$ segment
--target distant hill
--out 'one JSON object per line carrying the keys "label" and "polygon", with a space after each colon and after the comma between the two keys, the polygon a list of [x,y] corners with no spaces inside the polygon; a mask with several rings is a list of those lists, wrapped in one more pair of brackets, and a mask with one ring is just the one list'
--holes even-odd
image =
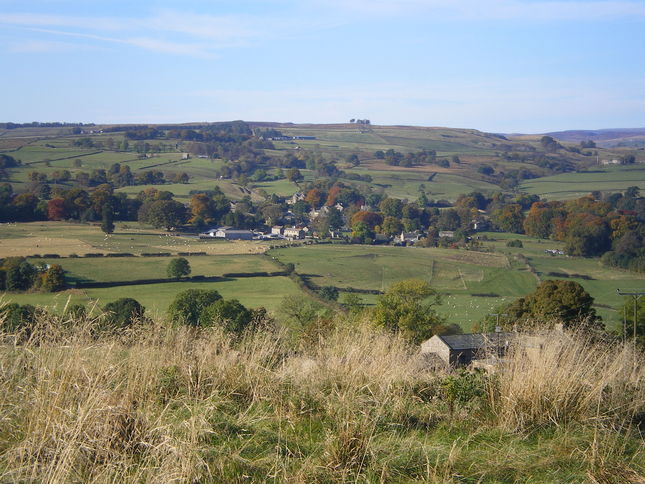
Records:
{"label": "distant hill", "polygon": [[617,128],[613,129],[585,130],[570,130],[546,133],[546,134],[562,141],[577,142],[588,140],[592,140],[600,146],[607,147],[629,146],[636,147],[641,147],[645,146],[645,128]]}

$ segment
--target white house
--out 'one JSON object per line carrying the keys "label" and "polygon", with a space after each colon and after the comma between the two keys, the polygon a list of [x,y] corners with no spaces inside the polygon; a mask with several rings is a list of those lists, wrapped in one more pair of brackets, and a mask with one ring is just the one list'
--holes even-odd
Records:
{"label": "white house", "polygon": [[219,238],[229,240],[252,240],[254,235],[253,231],[246,230],[234,229],[230,227],[219,227],[221,228],[211,229],[204,233],[200,234],[200,238]]}
{"label": "white house", "polygon": [[287,227],[289,228],[284,228],[283,233],[284,237],[291,239],[303,239],[305,235],[305,233],[303,229],[294,227]]}

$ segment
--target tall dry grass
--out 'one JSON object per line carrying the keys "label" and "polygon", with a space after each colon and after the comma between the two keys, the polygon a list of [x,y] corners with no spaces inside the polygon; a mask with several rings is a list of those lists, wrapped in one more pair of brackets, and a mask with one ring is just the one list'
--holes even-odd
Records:
{"label": "tall dry grass", "polygon": [[510,430],[521,430],[550,425],[565,425],[570,422],[589,422],[613,425],[628,425],[642,417],[645,410],[645,367],[641,350],[631,345],[621,345],[598,341],[596,336],[583,332],[567,332],[551,331],[538,336],[526,335],[518,339],[504,364],[490,394],[491,407],[498,424]]}
{"label": "tall dry grass", "polygon": [[241,342],[215,329],[202,330],[150,323],[123,333],[96,335],[97,320],[63,321],[49,318],[39,321],[28,339],[3,334],[4,343],[0,348],[0,419],[3,423],[0,448],[4,456],[0,481],[38,481],[49,482],[98,481],[188,482],[200,478],[215,478],[228,455],[205,461],[206,444],[216,431],[212,419],[224,406],[235,405],[241,419],[255,407],[266,407],[266,417],[287,423],[306,413],[321,413],[330,419],[330,431],[323,451],[329,469],[360,469],[366,460],[366,441],[380,411],[396,404],[397,396],[417,378],[414,355],[402,340],[363,327],[336,332],[304,351],[280,333],[248,334]]}
{"label": "tall dry grass", "polygon": [[[440,395],[442,374],[422,368],[416,349],[396,336],[378,331],[365,321],[351,322],[339,318],[323,336],[301,343],[281,331],[249,334],[237,339],[213,328],[201,330],[149,322],[117,334],[101,333],[99,319],[67,320],[43,315],[30,335],[0,334],[0,482],[233,482],[275,480],[279,482],[424,480],[434,482],[457,482],[460,458],[473,475],[488,475],[466,459],[468,444],[450,441],[444,454],[428,436],[442,419],[456,425]],[[517,432],[543,425],[593,422],[597,429],[628,428],[643,409],[642,357],[635,368],[629,350],[617,354],[604,347],[577,337],[529,358],[517,351],[506,369],[498,373],[486,396],[481,399],[479,416],[460,414],[474,425],[487,425]],[[620,460],[616,449],[592,445],[582,450],[584,458],[605,470]]]}

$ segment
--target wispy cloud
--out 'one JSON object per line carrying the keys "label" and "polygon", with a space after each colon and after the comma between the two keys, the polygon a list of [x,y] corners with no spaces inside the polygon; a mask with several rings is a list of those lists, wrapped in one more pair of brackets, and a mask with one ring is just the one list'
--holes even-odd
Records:
{"label": "wispy cloud", "polygon": [[225,15],[215,15],[168,9],[158,9],[148,15],[137,17],[123,17],[59,15],[53,15],[29,13],[0,13],[0,24],[13,26],[55,35],[91,39],[101,42],[126,44],[152,51],[178,55],[184,55],[208,58],[216,57],[216,51],[226,48],[252,45],[278,38],[286,39],[334,26],[335,22],[314,17],[301,18],[295,14],[291,16],[269,16],[233,14]]}
{"label": "wispy cloud", "polygon": [[87,49],[90,47],[75,43],[50,40],[46,41],[36,40],[28,40],[21,42],[13,42],[8,45],[7,50],[12,53],[36,53],[40,54],[47,53],[55,53],[68,52]]}
{"label": "wispy cloud", "polygon": [[645,5],[642,1],[630,0],[538,0],[532,1],[520,0],[353,0],[309,0],[310,4],[321,6],[332,4],[336,9],[363,14],[380,15],[415,15],[421,12],[440,15],[444,18],[491,20],[604,20],[612,18],[622,18],[645,17]]}
{"label": "wispy cloud", "polygon": [[[132,46],[152,51],[170,54],[183,55],[211,59],[217,56],[209,50],[207,44],[191,43],[171,42],[149,37],[127,37],[121,38],[77,32],[72,32],[60,30],[39,28],[30,28],[32,31],[60,36],[98,41],[102,43],[131,45]],[[34,53],[53,52],[62,51],[53,49],[48,51],[35,49],[31,50],[19,50],[14,49],[13,52],[30,52]],[[56,44],[56,41],[27,41],[26,44],[43,45],[50,43]],[[78,44],[64,43],[70,46],[76,45],[79,48],[83,48],[87,49],[92,48],[86,43]],[[14,45],[19,45],[19,43],[14,43]]]}

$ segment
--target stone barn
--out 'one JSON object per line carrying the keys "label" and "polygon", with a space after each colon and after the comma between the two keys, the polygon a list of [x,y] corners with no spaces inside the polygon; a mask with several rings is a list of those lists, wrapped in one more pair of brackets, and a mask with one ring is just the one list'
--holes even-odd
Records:
{"label": "stone barn", "polygon": [[492,355],[499,356],[505,355],[513,339],[517,337],[517,333],[508,332],[504,333],[493,333],[478,333],[468,334],[446,335],[442,336],[436,335],[422,343],[421,348],[421,354],[434,354],[447,364],[451,366],[464,366],[470,364],[473,360],[486,358]]}

